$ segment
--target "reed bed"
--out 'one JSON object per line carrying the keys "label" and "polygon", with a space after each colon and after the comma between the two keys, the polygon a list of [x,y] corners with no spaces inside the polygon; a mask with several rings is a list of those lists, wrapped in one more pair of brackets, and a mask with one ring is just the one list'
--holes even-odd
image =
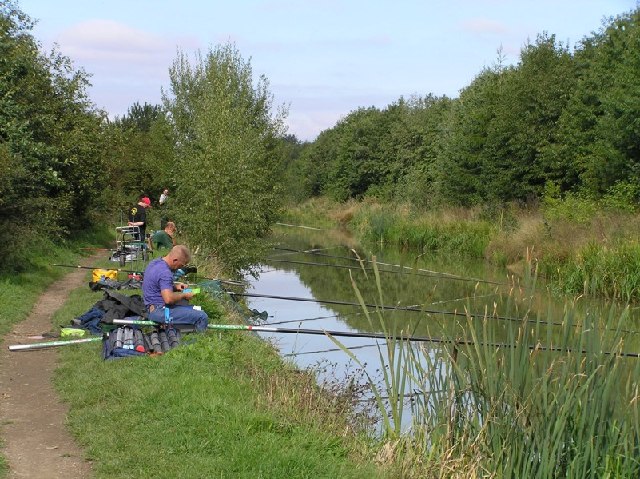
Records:
{"label": "reed bed", "polygon": [[547,258],[540,263],[541,273],[553,283],[559,291],[571,294],[580,294],[598,296],[628,302],[637,302],[640,298],[640,244],[636,241],[631,242],[619,242],[613,245],[609,246],[594,242],[589,243],[578,251],[575,256],[567,260]]}
{"label": "reed bed", "polygon": [[346,227],[364,245],[390,245],[422,254],[431,252],[469,258],[485,258],[520,274],[529,258],[534,261],[541,277],[545,279],[550,288],[558,293],[585,294],[612,299],[635,302],[640,300],[640,247],[637,240],[640,234],[640,219],[627,202],[603,201],[599,203],[570,196],[564,199],[545,200],[544,204],[530,207],[514,205],[478,208],[453,208],[430,211],[419,211],[406,204],[383,204],[370,199],[359,202],[336,203],[322,197],[288,209],[287,220],[294,223],[306,221],[313,225],[319,224]]}
{"label": "reed bed", "polygon": [[354,213],[351,225],[361,240],[366,243],[376,243],[422,252],[437,252],[447,254],[455,254],[470,257],[482,258],[491,238],[493,227],[489,222],[476,218],[464,218],[459,214],[448,211],[419,215],[412,212],[409,208],[371,205],[360,208]]}
{"label": "reed bed", "polygon": [[[381,458],[392,464],[399,477],[603,478],[640,478],[640,411],[639,407],[640,359],[626,354],[625,344],[638,342],[628,337],[629,309],[617,314],[613,307],[608,314],[576,312],[575,304],[568,303],[563,316],[554,322],[526,316],[521,323],[507,323],[496,329],[490,319],[490,307],[484,320],[468,318],[454,334],[437,331],[444,343],[416,345],[408,341],[396,341],[380,310],[369,317],[371,321],[378,321],[388,336],[385,347],[378,350],[384,363],[382,385],[369,378],[380,409],[386,446],[381,450]],[[402,431],[403,398],[407,391],[413,391],[411,429]],[[515,308],[520,293],[513,291],[506,299],[505,308]],[[528,276],[526,296],[535,295],[535,277]],[[379,280],[376,276],[380,304],[384,304]],[[353,283],[356,295],[364,303],[357,285]]]}

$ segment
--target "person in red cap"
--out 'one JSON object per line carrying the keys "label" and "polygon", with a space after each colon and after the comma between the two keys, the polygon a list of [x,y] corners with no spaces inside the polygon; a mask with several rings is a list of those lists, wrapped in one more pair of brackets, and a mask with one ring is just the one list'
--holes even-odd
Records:
{"label": "person in red cap", "polygon": [[139,241],[144,241],[145,237],[146,229],[146,208],[149,208],[151,206],[151,202],[147,195],[144,194],[139,197],[138,203],[131,208],[129,212],[128,226],[138,226],[140,234],[138,238],[135,238]]}

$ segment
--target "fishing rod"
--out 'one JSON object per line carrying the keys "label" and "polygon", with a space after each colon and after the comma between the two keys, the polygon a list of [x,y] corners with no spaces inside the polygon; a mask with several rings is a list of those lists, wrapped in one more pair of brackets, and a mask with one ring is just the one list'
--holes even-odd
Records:
{"label": "fishing rod", "polygon": [[[276,299],[292,301],[311,302],[315,302],[323,304],[329,304],[353,306],[363,306],[369,308],[376,308],[384,310],[420,312],[431,314],[437,314],[467,317],[485,317],[485,314],[470,313],[466,313],[454,311],[433,310],[424,308],[419,305],[415,306],[400,306],[380,305],[354,302],[331,300],[322,300],[311,298],[292,297],[284,296],[270,295],[255,293],[240,293],[228,291],[228,294],[235,296]],[[518,322],[526,321],[529,322],[535,321],[528,319],[493,315],[487,317],[493,319]],[[549,324],[556,326],[562,326],[564,323],[550,322]]]}
{"label": "fishing rod", "polygon": [[[501,284],[488,281],[480,280],[473,278],[468,278],[451,276],[446,273],[425,273],[413,271],[409,272],[405,271],[397,271],[382,269],[378,269],[379,272],[384,273],[404,275],[413,275],[427,277],[433,277],[457,281],[474,282],[482,282],[492,284]],[[304,265],[317,266],[334,267],[332,268],[374,272],[373,268],[367,267],[359,267],[344,265],[336,265],[325,263],[320,263],[300,261],[267,258],[268,263],[283,263]]]}
{"label": "fishing rod", "polygon": [[[323,304],[331,304],[353,306],[364,306],[370,308],[395,311],[421,312],[427,314],[477,318],[483,319],[483,318],[499,320],[503,321],[537,323],[560,327],[564,326],[564,322],[548,321],[538,321],[534,319],[511,317],[496,315],[490,315],[479,313],[467,313],[455,311],[448,311],[427,309],[422,307],[422,305],[404,306],[399,306],[379,305],[353,302],[329,300],[319,300],[312,298],[291,297],[253,293],[239,293],[228,291],[230,295],[249,297],[277,299],[294,301],[311,302],[315,302]],[[610,328],[605,328],[602,330],[633,334],[638,334],[638,331],[628,330],[621,330]],[[579,327],[580,323],[573,326]]]}
{"label": "fishing rod", "polygon": [[54,341],[37,343],[18,345],[12,345],[8,346],[9,351],[20,351],[42,349],[52,348],[54,347],[70,345],[93,342],[102,341],[102,337],[93,337],[89,338],[61,341]]}
{"label": "fishing rod", "polygon": [[[333,247],[321,248],[313,248],[306,250],[302,250],[301,253],[315,253],[323,251],[327,251],[333,249],[340,248],[343,246],[331,246]],[[285,256],[295,254],[299,252],[296,250],[292,251],[288,251],[284,253],[278,253],[278,256]]]}
{"label": "fishing rod", "polygon": [[[212,330],[245,331],[291,334],[298,334],[319,335],[332,337],[353,337],[379,339],[387,341],[428,342],[439,344],[447,344],[456,346],[461,345],[471,346],[476,345],[500,348],[517,348],[516,344],[489,342],[480,342],[469,340],[422,336],[407,336],[400,334],[391,334],[370,332],[366,333],[361,332],[300,328],[278,328],[263,326],[228,324],[210,324],[206,327]],[[566,348],[538,345],[525,345],[530,351],[579,353],[588,354],[587,349],[576,350],[572,348]],[[157,326],[163,324],[152,321],[120,320],[113,319],[113,324],[126,324],[144,326]],[[611,355],[623,357],[640,358],[640,353],[619,352],[601,351],[605,355]]]}
{"label": "fishing rod", "polygon": [[247,286],[244,282],[232,280],[227,280],[215,278],[211,278],[197,275],[195,278],[197,280],[204,280],[217,281],[224,284],[229,284],[239,286]]}
{"label": "fishing rod", "polygon": [[414,268],[397,264],[387,263],[383,262],[345,256],[338,256],[321,253],[309,252],[298,250],[290,248],[274,247],[275,250],[288,251],[305,254],[309,254],[338,259],[343,259],[351,261],[373,263],[380,265],[401,268],[407,270],[429,273],[436,275],[441,275],[442,277],[462,279],[469,281],[498,285],[506,285],[506,283],[498,282],[476,278],[467,278],[449,273],[430,270],[422,268]]}
{"label": "fishing rod", "polygon": [[[83,269],[88,269],[92,270],[97,269],[103,269],[127,273],[144,274],[140,271],[129,270],[117,268],[103,267],[91,266],[73,265],[57,264],[52,264],[52,266]],[[214,278],[202,277],[198,277],[198,278],[207,280],[218,281],[222,283],[227,284],[243,286],[244,283],[237,281],[220,279]],[[186,267],[184,273],[184,274],[197,273],[197,267]]]}
{"label": "fishing rod", "polygon": [[111,270],[119,272],[132,273],[140,273],[140,271],[128,270],[116,268],[97,266],[90,266],[74,265],[56,264],[52,264],[52,266],[72,268],[83,269],[91,269],[89,270],[98,269],[102,269]]}
{"label": "fishing rod", "polygon": [[277,222],[275,224],[277,225],[289,227],[295,227],[305,229],[313,230],[318,231],[323,231],[321,230],[323,229],[314,227],[299,225],[295,225]]}
{"label": "fishing rod", "polygon": [[[320,316],[308,318],[301,318],[293,320],[288,320],[272,322],[267,324],[271,326],[274,325],[307,322],[319,320],[337,318],[341,318],[349,316],[357,316],[365,313],[361,311],[356,311],[351,313],[342,313],[334,315],[324,316]],[[472,299],[469,297],[464,297],[453,299],[440,301],[429,303],[431,305],[448,303],[449,302],[462,301],[468,299]],[[495,294],[489,294],[487,295],[475,296],[474,299],[479,298],[492,296]],[[373,314],[376,311],[372,311],[366,310],[367,313]]]}
{"label": "fishing rod", "polygon": [[[332,348],[328,349],[311,351],[305,351],[294,353],[288,353],[282,355],[285,357],[295,357],[303,355],[316,354],[320,354],[330,352],[338,352],[344,350],[341,348]],[[379,344],[375,344],[371,344],[354,346],[346,347],[344,349],[352,350],[368,348],[375,347],[379,347],[384,345],[387,343]]]}

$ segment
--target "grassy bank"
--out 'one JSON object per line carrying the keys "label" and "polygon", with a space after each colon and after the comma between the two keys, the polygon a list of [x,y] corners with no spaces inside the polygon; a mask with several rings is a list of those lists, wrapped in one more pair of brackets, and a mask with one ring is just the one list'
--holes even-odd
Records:
{"label": "grassy bank", "polygon": [[[106,362],[101,359],[99,345],[87,345],[60,349],[60,365],[56,375],[56,386],[70,406],[69,425],[93,462],[97,477],[186,477],[266,477],[381,477],[381,470],[372,463],[373,444],[355,431],[349,416],[349,397],[329,396],[318,388],[312,375],[300,372],[284,364],[272,347],[248,333],[226,332],[221,334],[211,333],[189,336],[184,345],[160,357],[132,358]],[[54,321],[61,325],[88,309],[102,294],[83,289],[74,292],[65,306],[56,314]],[[225,321],[226,314],[214,302],[204,302],[212,322]]]}
{"label": "grassy bank", "polygon": [[640,222],[630,201],[616,201],[610,197],[598,202],[587,199],[569,196],[563,199],[550,199],[535,208],[523,208],[512,205],[465,209],[445,209],[427,212],[415,210],[405,205],[380,204],[374,201],[352,202],[341,204],[322,198],[291,207],[287,213],[287,222],[327,228],[327,223],[351,231],[363,245],[383,244],[413,251],[417,254],[441,254],[462,257],[483,258],[506,267],[518,274],[522,273],[525,262],[530,261],[551,288],[559,293],[591,295],[625,301],[640,301]]}

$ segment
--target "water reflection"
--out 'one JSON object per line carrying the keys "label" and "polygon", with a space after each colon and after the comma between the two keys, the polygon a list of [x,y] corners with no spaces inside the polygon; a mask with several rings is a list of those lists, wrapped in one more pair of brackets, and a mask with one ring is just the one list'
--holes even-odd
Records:
{"label": "water reflection", "polygon": [[[580,323],[587,314],[596,319],[609,315],[621,315],[622,306],[581,298],[575,302],[551,298],[538,284],[537,291],[518,277],[479,261],[404,253],[390,248],[365,251],[350,240],[347,246],[335,243],[330,234],[286,229],[279,238],[280,249],[275,250],[259,279],[251,281],[249,293],[294,297],[349,303],[357,302],[356,285],[365,303],[395,307],[416,307],[418,311],[385,310],[381,315],[373,314],[368,317],[360,306],[349,304],[325,304],[269,298],[246,298],[250,308],[269,312],[268,325],[345,331],[380,332],[386,329],[397,334],[434,337],[461,337],[471,321],[482,321],[485,316],[493,338],[499,341],[506,340],[524,320],[541,331],[541,339],[548,348],[560,342],[561,324],[568,308],[572,308],[575,323]],[[293,359],[298,366],[319,368],[321,381],[344,376],[356,368],[348,355],[326,336],[259,333],[264,337],[275,343],[283,356]],[[352,350],[360,362],[367,365],[367,372],[379,381],[381,366],[378,348],[385,348],[384,341],[362,338],[338,338],[341,343]],[[625,350],[636,352],[640,351],[637,310],[630,309],[622,327],[628,331]],[[435,355],[439,352],[439,344],[421,344],[422,354]],[[379,280],[373,273],[367,260],[375,256],[379,264]],[[605,346],[608,332],[603,330],[602,335]],[[409,384],[405,393],[413,393]],[[315,254],[301,252],[315,249]]]}

